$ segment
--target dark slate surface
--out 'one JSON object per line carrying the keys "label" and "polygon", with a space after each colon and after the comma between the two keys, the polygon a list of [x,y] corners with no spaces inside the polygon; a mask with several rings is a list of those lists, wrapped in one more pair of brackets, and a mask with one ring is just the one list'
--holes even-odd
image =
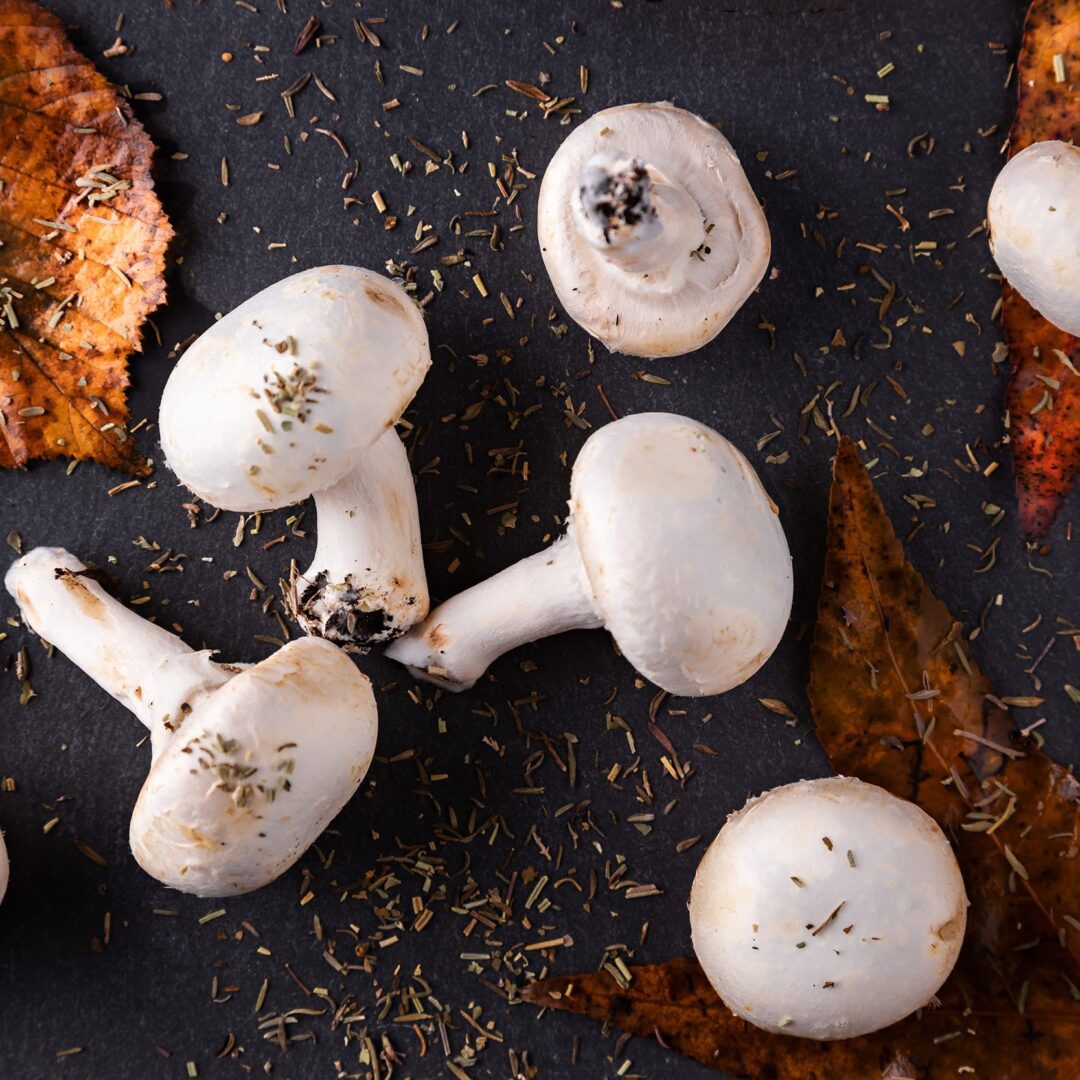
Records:
{"label": "dark slate surface", "polygon": [[[1004,374],[993,370],[995,281],[980,223],[1013,103],[1005,80],[1018,38],[1022,5],[1006,1],[808,4],[787,0],[686,3],[367,4],[256,0],[258,15],[226,1],[52,2],[88,55],[101,59],[121,10],[130,56],[99,62],[114,79],[165,98],[137,108],[161,146],[161,192],[177,227],[169,306],[156,317],[165,344],[134,361],[133,416],[153,419],[173,345],[290,270],[336,261],[417,263],[422,293],[439,258],[464,247],[475,268],[450,267],[428,314],[436,364],[409,417],[421,432],[414,456],[425,539],[448,540],[454,525],[471,540],[428,555],[433,595],[444,597],[540,546],[565,506],[567,468],[587,433],[566,423],[559,386],[593,426],[608,421],[599,386],[620,412],[668,408],[714,424],[751,456],[780,506],[794,553],[797,588],[793,628],[769,665],[748,685],[717,700],[665,702],[658,720],[694,773],[684,790],[664,773],[646,718],[651,697],[601,633],[565,635],[504,658],[474,693],[415,704],[399,671],[377,655],[361,661],[381,691],[381,757],[417,751],[432,782],[425,789],[413,760],[380,763],[320,847],[336,854],[327,870],[314,852],[268,889],[220,904],[170,893],[140,872],[127,851],[127,819],[149,759],[136,722],[59,656],[49,661],[19,628],[0,643],[0,772],[18,780],[0,806],[14,876],[0,916],[0,1075],[6,1078],[184,1078],[189,1060],[203,1077],[237,1077],[244,1066],[290,1080],[366,1072],[327,1017],[300,1017],[290,1032],[316,1034],[284,1052],[261,1038],[254,1005],[262,979],[270,979],[264,1012],[314,1006],[284,970],[357,1003],[406,1057],[396,1076],[449,1076],[433,1033],[425,1058],[409,1025],[376,1023],[373,980],[361,972],[342,979],[323,961],[311,919],[371,941],[388,906],[403,914],[398,943],[373,949],[380,988],[419,969],[450,1017],[454,1053],[474,1035],[459,1013],[477,1004],[505,1041],[486,1046],[470,1076],[510,1076],[507,1050],[528,1051],[541,1077],[610,1076],[629,1058],[629,1076],[714,1076],[642,1039],[621,1050],[589,1022],[508,1005],[480,981],[525,978],[460,959],[460,953],[506,953],[514,970],[539,973],[545,960],[522,944],[569,932],[555,970],[592,969],[609,943],[624,943],[641,963],[689,951],[685,899],[702,846],[677,856],[679,839],[710,835],[751,792],[828,770],[806,718],[807,651],[822,555],[830,443],[811,422],[806,443],[796,434],[803,405],[827,386],[840,413],[859,384],[878,388],[842,425],[871,449],[884,499],[920,568],[968,625],[999,595],[973,651],[1003,694],[1031,693],[1025,669],[1053,635],[1057,616],[1078,619],[1077,552],[1059,522],[1048,554],[1029,555],[1019,540],[1002,422]],[[512,151],[538,176],[566,130],[500,84],[550,75],[553,92],[578,95],[579,64],[590,70],[584,110],[665,97],[723,123],[765,205],[774,240],[773,274],[716,342],[692,357],[656,363],[588,354],[584,333],[565,324],[544,276],[534,233],[535,182],[519,194],[520,232],[486,169]],[[253,635],[273,633],[242,570],[274,582],[290,558],[307,559],[310,540],[261,549],[286,528],[277,513],[234,549],[234,514],[191,531],[177,485],[159,468],[155,486],[105,497],[117,477],[94,467],[51,464],[0,476],[0,522],[32,544],[61,544],[115,571],[123,597],[152,596],[140,611],[182,625],[186,640],[250,662],[268,653]],[[454,878],[437,878],[453,899],[469,878],[502,892],[514,872],[513,923],[488,935],[442,903],[423,934],[409,930],[420,877],[403,869],[384,901],[344,899],[337,892],[410,845],[432,842],[453,813],[462,832],[488,822],[474,841],[437,846]],[[1049,749],[1068,762],[1080,746],[1076,711],[1062,685],[1079,682],[1074,642],[1062,636],[1042,664]],[[505,249],[449,233],[454,214],[498,207]],[[575,787],[538,740],[521,733],[507,704],[537,695],[521,719],[565,756],[564,732],[578,736]],[[867,268],[896,283],[893,349],[878,350],[878,285]],[[316,10],[339,42],[294,58],[290,49],[304,20]],[[350,162],[315,127],[334,128],[362,166],[351,191],[364,205],[343,210],[340,181]],[[311,69],[338,98],[334,104],[310,84],[288,122],[277,91]],[[183,574],[149,574],[139,535],[186,556]],[[603,883],[622,858],[630,880],[658,883],[664,895],[630,901]],[[12,658],[28,643],[37,698],[20,708]],[[470,166],[427,176],[409,135]],[[529,481],[492,470],[491,450],[522,445]],[[379,53],[355,39],[352,15],[387,15]],[[548,911],[525,910],[530,873],[551,874]],[[570,872],[600,881],[590,914],[574,885],[552,883]],[[785,700],[801,718],[793,728],[757,704],[761,696]],[[436,248],[408,257],[421,218],[441,237]],[[239,128],[225,103],[267,112],[259,126]],[[385,232],[369,194],[381,190],[400,224]],[[616,787],[605,776],[640,757],[640,771]],[[604,723],[609,710],[624,718],[638,749]],[[969,470],[967,451],[1001,467],[989,477]],[[499,290],[523,302],[513,323],[498,302]],[[104,870],[78,853],[80,839],[109,859]],[[984,574],[979,551],[998,538],[996,564]],[[658,816],[647,836],[627,820],[635,812]],[[518,502],[514,528],[487,509]],[[923,131],[936,141],[931,155],[906,148]],[[469,279],[479,268],[492,295],[481,300]],[[864,101],[865,93],[890,94],[888,113]],[[231,1031],[242,1054],[216,1060]],[[638,798],[645,769],[654,795],[650,806]],[[221,156],[229,157],[232,186],[219,184]],[[299,905],[306,867],[315,899]],[[466,425],[458,415],[481,400],[485,407]],[[756,440],[781,426],[784,432],[759,452]],[[644,369],[670,381],[660,385],[632,377]],[[227,914],[203,926],[197,919],[222,905]],[[913,222],[903,234],[887,202]],[[414,164],[398,176],[389,156]]]}

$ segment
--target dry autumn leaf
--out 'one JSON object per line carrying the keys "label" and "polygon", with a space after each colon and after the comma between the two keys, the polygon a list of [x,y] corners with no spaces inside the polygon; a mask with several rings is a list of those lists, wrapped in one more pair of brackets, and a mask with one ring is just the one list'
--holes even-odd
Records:
{"label": "dry autumn leaf", "polygon": [[58,19],[28,0],[0,0],[0,466],[19,466],[34,458],[75,457],[140,474],[148,470],[126,430],[127,357],[138,348],[145,317],[165,300],[164,255],[173,232],[153,188],[150,171],[153,143],[116,90],[69,42]]}
{"label": "dry autumn leaf", "polygon": [[1080,1070],[1080,783],[1015,730],[1005,709],[995,703],[986,679],[965,652],[958,625],[909,562],[852,443],[844,441],[838,452],[830,500],[828,546],[811,667],[810,698],[819,737],[837,771],[869,781],[918,802],[953,839],[972,903],[965,946],[956,969],[940,993],[941,1005],[868,1037],[823,1044],[767,1034],[732,1016],[712,990],[696,961],[679,959],[663,965],[633,968],[629,986],[621,987],[607,971],[552,979],[523,988],[522,997],[537,1004],[577,1012],[659,1040],[705,1064],[739,1075],[780,1080],[879,1077],[937,1080],[966,1074],[990,1080],[1074,1080]]}
{"label": "dry autumn leaf", "polygon": [[[1003,294],[1003,326],[1013,368],[1007,395],[1010,435],[1017,485],[1021,527],[1028,540],[1046,535],[1080,470],[1080,341],[1051,325],[1006,283]],[[1018,65],[1018,104],[1010,135],[1009,151],[1012,156],[1038,140],[1076,141],[1080,136],[1080,0],[1034,0],[1027,13]]]}

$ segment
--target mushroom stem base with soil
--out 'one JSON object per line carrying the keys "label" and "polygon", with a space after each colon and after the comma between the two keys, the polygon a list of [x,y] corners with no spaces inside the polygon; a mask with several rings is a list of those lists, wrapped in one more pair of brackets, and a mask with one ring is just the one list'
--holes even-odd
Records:
{"label": "mushroom stem base with soil", "polygon": [[683,187],[665,177],[658,169],[621,151],[604,151],[592,156],[582,172],[572,210],[587,242],[609,262],[627,273],[643,275],[633,286],[638,289],[647,284],[659,289],[678,287],[685,275],[691,253],[705,243],[706,231],[701,209]]}
{"label": "mushroom stem base with soil", "polygon": [[573,129],[545,170],[537,205],[537,229],[542,257],[556,293],[567,314],[612,351],[640,357],[680,356],[699,348],[721,331],[762,279],[770,258],[770,237],[764,214],[731,145],[711,123],[666,102],[630,104],[600,111]]}
{"label": "mushroom stem base with soil", "polygon": [[288,608],[307,633],[328,639],[352,651],[383,642],[398,637],[427,614],[428,598],[419,530],[416,496],[411,467],[404,445],[394,429],[390,428],[367,450],[356,467],[337,483],[315,493],[317,520],[317,546],[311,566],[288,584]]}
{"label": "mushroom stem base with soil", "polygon": [[166,383],[159,414],[161,443],[167,462],[183,485],[212,506],[245,514],[289,507],[314,495],[319,514],[316,560],[301,578],[295,569],[284,590],[290,611],[308,632],[359,651],[400,634],[427,612],[427,599],[411,470],[393,425],[399,421],[430,366],[430,350],[422,312],[401,286],[377,273],[352,266],[335,264],[295,273],[257,293],[209,328],[181,357]]}
{"label": "mushroom stem base with soil", "polygon": [[594,629],[602,627],[572,530],[546,549],[515,564],[442,604],[431,618],[391,645],[385,655],[408,667],[415,676],[455,692],[470,688],[496,658],[520,645],[572,629]]}

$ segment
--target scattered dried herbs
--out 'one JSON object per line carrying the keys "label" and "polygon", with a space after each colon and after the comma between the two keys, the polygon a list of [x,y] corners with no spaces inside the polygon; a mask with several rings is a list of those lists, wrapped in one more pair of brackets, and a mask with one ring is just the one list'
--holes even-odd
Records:
{"label": "scattered dried herbs", "polygon": [[[1075,991],[1080,973],[1080,784],[1069,770],[1055,763],[1013,729],[1007,713],[988,699],[990,685],[971,659],[958,660],[959,626],[908,561],[853,444],[844,440],[837,455],[829,512],[828,546],[811,667],[810,697],[819,737],[838,772],[859,777],[919,803],[954,840],[972,905],[965,944],[957,967],[939,994],[941,1004],[868,1037],[824,1044],[768,1034],[733,1016],[718,998],[694,959],[630,968],[631,978],[624,987],[606,971],[547,979],[522,988],[522,998],[545,1007],[577,1012],[659,1041],[707,1065],[739,1075],[784,1080],[830,1077],[915,1077],[936,1080],[968,1073],[998,1080],[1070,1080],[1080,1072],[1080,1001]],[[941,694],[914,700],[910,689],[926,680]],[[987,742],[1014,750],[1017,756],[997,752]],[[834,910],[817,929],[837,917]]]}

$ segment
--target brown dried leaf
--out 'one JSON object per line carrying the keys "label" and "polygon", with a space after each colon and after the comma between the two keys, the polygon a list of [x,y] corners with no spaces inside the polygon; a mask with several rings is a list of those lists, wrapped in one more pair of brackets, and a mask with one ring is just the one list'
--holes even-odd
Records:
{"label": "brown dried leaf", "polygon": [[173,232],[153,188],[150,172],[153,144],[120,95],[68,41],[60,21],[28,0],[0,0],[0,466],[19,466],[34,458],[72,457],[93,460],[140,475],[149,470],[125,430],[128,355],[139,348],[140,332],[147,315],[164,301],[164,254]]}
{"label": "brown dried leaf", "polygon": [[946,990],[985,1011],[1022,1007],[1027,1016],[1066,1014],[1080,1027],[1080,1013],[1067,981],[1080,982],[1080,789],[1075,776],[1018,733],[1008,712],[994,703],[988,680],[968,656],[960,626],[909,562],[852,443],[845,440],[838,450],[830,499],[828,545],[812,656],[809,695],[819,738],[838,772],[852,774],[919,803],[953,839],[972,904],[962,961]]}
{"label": "brown dried leaf", "polygon": [[1076,1080],[1078,1064],[1075,1021],[1044,1018],[1036,1024],[1017,1013],[965,1015],[951,1009],[929,1010],[871,1036],[830,1042],[798,1039],[764,1032],[732,1014],[715,993],[696,960],[680,957],[663,965],[631,966],[632,982],[624,990],[607,971],[549,978],[521,988],[521,998],[538,1006],[577,1013],[643,1037],[654,1037],[664,1045],[719,1071],[762,1080],[948,1080],[967,1075],[988,1080]]}
{"label": "brown dried leaf", "polygon": [[[1080,471],[1080,367],[1080,340],[1051,325],[1008,285],[1004,283],[1002,319],[1013,369],[1006,397],[1021,527],[1028,540],[1045,536]],[[1028,9],[1017,70],[1018,104],[1010,135],[1010,156],[1038,140],[1078,141],[1080,134],[1080,0],[1035,0]],[[1055,56],[1066,78],[1060,83],[1055,68]]]}
{"label": "brown dried leaf", "polygon": [[[1015,733],[1007,713],[988,700],[989,684],[966,653],[955,621],[909,562],[852,443],[844,441],[838,452],[830,501],[828,547],[811,668],[810,697],[820,739],[838,772],[865,779],[918,802],[953,839],[972,903],[966,940],[957,968],[940,993],[941,1005],[868,1037],[823,1044],[764,1033],[733,1016],[714,993],[694,960],[631,969],[631,985],[622,990],[607,972],[545,980],[522,989],[522,997],[537,1004],[573,1011],[650,1036],[708,1065],[740,1075],[781,1080],[881,1077],[941,1080],[967,1074],[998,1080],[1071,1080],[1080,1074],[1080,1003],[1076,999],[1080,934],[1080,787],[1073,775]],[[984,827],[971,812],[994,814],[985,832],[967,831],[963,825]]]}

